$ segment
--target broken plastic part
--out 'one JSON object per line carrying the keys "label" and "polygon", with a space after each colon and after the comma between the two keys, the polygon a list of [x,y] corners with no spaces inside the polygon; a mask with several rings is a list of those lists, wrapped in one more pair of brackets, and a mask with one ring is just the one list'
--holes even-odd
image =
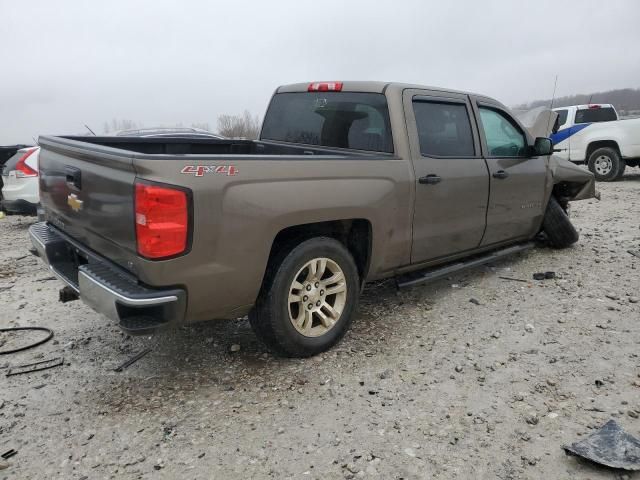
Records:
{"label": "broken plastic part", "polygon": [[608,467],[633,471],[640,470],[640,441],[636,438],[624,431],[614,420],[610,420],[596,432],[583,440],[563,447],[567,454],[579,456],[588,460]]}

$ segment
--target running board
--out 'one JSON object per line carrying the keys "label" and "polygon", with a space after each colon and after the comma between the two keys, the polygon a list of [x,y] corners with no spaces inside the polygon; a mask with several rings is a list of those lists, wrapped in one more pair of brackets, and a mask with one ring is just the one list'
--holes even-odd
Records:
{"label": "running board", "polygon": [[396,283],[399,289],[439,279],[448,275],[470,268],[488,263],[516,253],[528,250],[536,246],[535,242],[528,242],[528,243],[512,246],[502,249],[493,251],[487,254],[471,257],[463,261],[446,265],[442,267],[414,272],[413,272],[396,277]]}

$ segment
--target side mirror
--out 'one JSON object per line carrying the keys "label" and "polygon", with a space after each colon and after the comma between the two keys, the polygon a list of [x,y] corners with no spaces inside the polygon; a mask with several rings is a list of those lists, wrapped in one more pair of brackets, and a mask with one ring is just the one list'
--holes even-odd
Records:
{"label": "side mirror", "polygon": [[553,144],[550,138],[544,137],[537,137],[533,146],[531,149],[532,156],[547,156],[553,154]]}

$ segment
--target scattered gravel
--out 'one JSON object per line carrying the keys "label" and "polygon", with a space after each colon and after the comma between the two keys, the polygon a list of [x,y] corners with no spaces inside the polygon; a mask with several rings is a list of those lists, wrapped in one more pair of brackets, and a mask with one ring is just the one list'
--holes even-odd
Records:
{"label": "scattered gravel", "polygon": [[[56,331],[53,341],[32,350],[0,358],[0,453],[15,448],[19,453],[1,465],[0,478],[234,479],[239,478],[372,478],[611,479],[616,475],[565,455],[561,446],[584,437],[613,417],[630,433],[640,435],[640,259],[626,252],[640,249],[640,175],[632,171],[620,182],[598,184],[603,200],[576,202],[570,211],[582,238],[574,248],[560,251],[541,248],[430,284],[397,292],[390,281],[367,286],[351,331],[336,348],[320,356],[302,360],[275,358],[254,337],[246,320],[213,322],[170,331],[154,337],[129,337],[80,302],[58,303],[58,281],[40,281],[50,275],[37,259],[27,254],[27,228],[32,219],[11,216],[0,220],[0,297],[2,326],[44,325]],[[6,367],[59,356],[65,359],[64,366],[34,374],[5,377]],[[111,369],[149,346],[154,350],[119,374]],[[533,280],[533,272],[556,271],[554,279]]]}

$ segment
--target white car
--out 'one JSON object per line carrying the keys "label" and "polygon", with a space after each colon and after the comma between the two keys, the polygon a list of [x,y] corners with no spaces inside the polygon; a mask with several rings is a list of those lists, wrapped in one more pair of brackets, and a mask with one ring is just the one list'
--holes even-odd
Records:
{"label": "white car", "polygon": [[2,173],[3,186],[2,189],[2,208],[9,213],[36,215],[37,207],[39,203],[39,170],[38,163],[40,147],[29,147],[17,151],[15,155],[8,160],[4,166]]}
{"label": "white car", "polygon": [[607,104],[590,104],[565,107],[553,109],[558,115],[558,129],[551,137],[558,155],[575,163],[587,163],[589,169],[598,180],[611,181],[623,176],[626,166],[635,167],[640,166],[640,118],[620,120],[613,105]]}

